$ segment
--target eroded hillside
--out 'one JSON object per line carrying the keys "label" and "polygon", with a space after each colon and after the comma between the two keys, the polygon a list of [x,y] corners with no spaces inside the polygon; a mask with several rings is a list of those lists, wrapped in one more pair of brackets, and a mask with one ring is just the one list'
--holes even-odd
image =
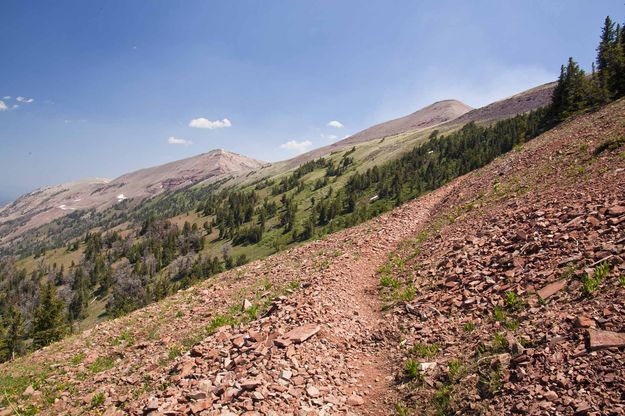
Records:
{"label": "eroded hillside", "polygon": [[[395,253],[380,273],[382,283],[387,282],[382,291],[390,309],[386,315],[402,338],[402,358],[395,363],[399,409],[406,414],[621,414],[624,408],[625,312],[625,121],[623,114],[625,103],[621,101],[595,114],[580,117],[562,125],[480,171],[467,176],[450,196],[450,206],[418,236]],[[409,302],[396,302],[397,293],[415,293]]]}

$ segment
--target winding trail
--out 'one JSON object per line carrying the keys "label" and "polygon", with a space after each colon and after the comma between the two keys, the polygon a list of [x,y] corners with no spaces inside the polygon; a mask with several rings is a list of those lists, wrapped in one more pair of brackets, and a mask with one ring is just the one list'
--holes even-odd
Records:
{"label": "winding trail", "polygon": [[[18,391],[9,398],[21,409],[35,405],[41,414],[56,415],[101,414],[111,415],[142,414],[265,415],[336,414],[386,415],[392,412],[392,357],[396,356],[397,339],[381,311],[377,271],[400,242],[417,234],[460,182],[461,178],[433,192],[365,223],[221,274],[121,318],[109,321],[21,358],[0,365],[0,371],[15,379],[33,379],[33,374],[40,375],[35,394],[27,396]],[[248,323],[222,327],[207,337],[207,327],[233,311],[240,311],[244,299],[271,306],[271,313]],[[314,334],[300,343],[285,342],[289,331],[312,327]],[[289,289],[294,282],[300,283],[299,289]]]}
{"label": "winding trail", "polygon": [[[391,358],[398,339],[393,336],[381,310],[377,271],[402,240],[418,234],[454,186],[455,182],[366,223],[334,234],[296,249],[303,256],[291,256],[286,252],[278,257],[296,262],[296,276],[290,276],[303,283],[303,288],[273,302],[272,313],[268,316],[234,328],[223,328],[194,346],[191,352],[182,356],[159,381],[167,387],[159,391],[149,391],[126,408],[135,414],[201,414],[228,415],[349,414],[378,415],[391,413],[390,387],[393,381]],[[289,341],[289,331],[314,328],[303,342]],[[278,270],[267,270],[264,277],[271,279],[271,273],[284,273]]]}

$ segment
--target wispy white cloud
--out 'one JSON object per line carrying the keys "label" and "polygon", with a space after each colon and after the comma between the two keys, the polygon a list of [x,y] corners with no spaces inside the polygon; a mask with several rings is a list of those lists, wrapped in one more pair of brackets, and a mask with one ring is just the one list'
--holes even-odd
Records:
{"label": "wispy white cloud", "polygon": [[1,101],[0,99],[0,111],[4,111],[8,110],[8,108],[4,101]]}
{"label": "wispy white cloud", "polygon": [[7,100],[11,99],[11,96],[7,96],[9,95],[3,97],[4,100]]}
{"label": "wispy white cloud", "polygon": [[181,138],[177,138],[177,137],[172,136],[168,138],[167,143],[173,145],[183,145],[187,146],[192,144],[193,143],[192,141]]}
{"label": "wispy white cloud", "polygon": [[327,125],[328,127],[341,128],[345,126],[340,122],[336,120],[333,120],[327,123]]}
{"label": "wispy white cloud", "polygon": [[21,103],[30,103],[34,102],[34,99],[32,98],[28,98],[20,96],[18,96],[17,98],[16,96],[16,101],[20,102]]}
{"label": "wispy white cloud", "polygon": [[191,120],[189,124],[190,127],[199,128],[211,129],[215,129],[226,128],[232,126],[232,124],[230,120],[226,118],[219,120],[212,121],[202,117],[200,118],[196,118]]}
{"label": "wispy white cloud", "polygon": [[289,150],[293,150],[297,152],[298,153],[303,153],[309,149],[312,145],[312,142],[308,140],[299,141],[295,140],[290,140],[285,143],[281,144],[280,147],[281,148]]}
{"label": "wispy white cloud", "polygon": [[322,139],[327,140],[331,140],[333,141],[338,139],[338,136],[331,134],[327,135],[322,133],[321,135],[320,135]]}

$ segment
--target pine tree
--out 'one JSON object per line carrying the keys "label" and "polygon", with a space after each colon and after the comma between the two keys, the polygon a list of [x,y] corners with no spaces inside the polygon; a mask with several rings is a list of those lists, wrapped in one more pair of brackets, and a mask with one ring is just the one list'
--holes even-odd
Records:
{"label": "pine tree", "polygon": [[572,115],[589,107],[593,103],[592,98],[590,81],[586,77],[585,73],[573,59],[569,58],[567,66],[561,68],[561,71],[556,88],[554,89],[552,101],[552,111],[553,115],[556,119],[563,120]]}
{"label": "pine tree", "polygon": [[57,297],[56,289],[52,282],[41,283],[39,294],[39,302],[33,314],[32,333],[33,343],[33,347],[40,348],[61,339],[65,333],[66,329],[64,314],[65,307],[63,301]]}
{"label": "pine tree", "polygon": [[12,305],[7,311],[2,321],[4,329],[0,341],[0,360],[4,361],[12,359],[23,352],[24,334],[24,323],[22,315],[19,309]]}
{"label": "pine tree", "polygon": [[620,25],[616,26],[609,16],[607,16],[602,31],[600,43],[597,49],[597,71],[602,91],[608,99],[621,94],[620,87],[620,75],[623,65],[623,49],[620,43],[622,35],[622,31]]}
{"label": "pine tree", "polygon": [[615,83],[616,95],[619,97],[625,95],[625,23],[621,28],[618,38],[617,37],[616,55],[618,59],[616,70]]}
{"label": "pine tree", "polygon": [[602,30],[601,39],[600,43],[597,49],[597,68],[600,74],[609,68],[610,62],[610,50],[615,41],[616,32],[614,24],[609,16],[607,16],[604,22],[604,26]]}

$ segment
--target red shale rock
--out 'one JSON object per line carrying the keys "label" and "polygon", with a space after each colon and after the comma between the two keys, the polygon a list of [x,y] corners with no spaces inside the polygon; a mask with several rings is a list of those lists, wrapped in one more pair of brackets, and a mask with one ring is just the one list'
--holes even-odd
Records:
{"label": "red shale rock", "polygon": [[567,283],[566,280],[559,280],[544,287],[537,292],[538,296],[542,299],[547,299],[561,290],[565,287]]}
{"label": "red shale rock", "polygon": [[625,333],[620,333],[608,331],[593,329],[587,329],[590,350],[598,350],[607,348],[618,347],[625,347]]}
{"label": "red shale rock", "polygon": [[288,332],[285,336],[287,339],[295,343],[301,343],[313,336],[321,329],[320,326],[313,324],[309,324],[294,329]]}

